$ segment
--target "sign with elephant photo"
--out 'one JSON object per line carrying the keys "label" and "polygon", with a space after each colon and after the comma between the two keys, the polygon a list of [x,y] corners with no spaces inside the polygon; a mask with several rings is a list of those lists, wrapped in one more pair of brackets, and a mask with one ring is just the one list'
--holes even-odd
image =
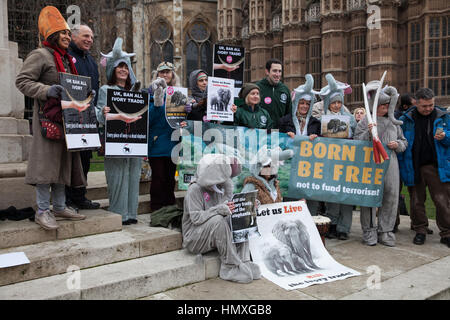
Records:
{"label": "sign with elephant photo", "polygon": [[307,287],[316,284],[321,284],[360,275],[361,273],[337,263],[325,248],[315,224],[304,201],[296,201],[271,204],[260,206],[257,211],[258,229],[261,236],[249,239],[250,250],[253,261],[260,266],[262,276],[286,290],[293,290]]}
{"label": "sign with elephant photo", "polygon": [[233,79],[229,79],[213,77],[209,77],[208,80],[207,113],[207,120],[224,121],[234,121],[234,114],[231,110],[234,100],[234,90],[235,82]]}
{"label": "sign with elephant photo", "polygon": [[186,120],[187,114],[185,108],[187,101],[188,92],[187,88],[179,87],[175,87],[169,86],[166,91],[166,104],[165,102],[166,118],[168,123],[171,127],[175,129],[180,127],[180,123]]}
{"label": "sign with elephant photo", "polygon": [[245,193],[239,193],[233,195],[232,202],[234,202],[235,207],[230,218],[231,221],[230,224],[233,237],[233,243],[239,243],[243,242],[248,241],[249,238],[256,236],[260,236],[258,230],[256,218],[256,197],[257,191],[255,190]]}
{"label": "sign with elephant photo", "polygon": [[336,138],[351,138],[350,121],[350,116],[342,115],[323,115],[321,118],[321,134],[323,137]]}

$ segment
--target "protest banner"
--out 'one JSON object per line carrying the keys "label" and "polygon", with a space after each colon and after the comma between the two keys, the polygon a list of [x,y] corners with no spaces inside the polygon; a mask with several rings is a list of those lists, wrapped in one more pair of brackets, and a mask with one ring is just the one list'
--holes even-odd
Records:
{"label": "protest banner", "polygon": [[91,81],[90,77],[81,76],[65,73],[59,73],[60,83],[64,88],[61,95],[61,104],[67,149],[72,151],[79,150],[97,150],[101,145],[97,124],[97,120],[93,103],[94,97],[91,86]]}
{"label": "protest banner", "polygon": [[186,120],[187,114],[185,110],[185,107],[188,101],[187,100],[188,92],[187,88],[179,87],[175,87],[169,86],[166,91],[166,102],[165,106],[166,114],[166,119],[168,123],[171,127],[175,129],[180,127],[180,123]]}
{"label": "protest banner", "polygon": [[214,46],[213,67],[213,71],[212,76],[220,78],[235,79],[235,89],[234,96],[236,97],[239,91],[243,84],[244,77],[245,61],[245,47],[240,47],[227,45],[215,44]]}
{"label": "protest banner", "polygon": [[105,156],[120,157],[146,157],[148,153],[148,93],[136,92],[112,89],[107,89],[107,105],[110,106],[111,111],[107,114],[105,124]]}
{"label": "protest banner", "polygon": [[303,288],[316,284],[321,284],[360,275],[360,273],[336,262],[326,250],[306,205],[304,201],[269,204],[260,206],[257,211],[258,229],[261,236],[249,239],[250,250],[253,261],[260,266],[262,276],[286,290],[291,290]]}
{"label": "protest banner", "polygon": [[230,217],[231,223],[230,223],[233,239],[233,243],[239,243],[243,242],[248,241],[249,238],[260,235],[258,231],[256,215],[256,200],[257,190],[249,192],[234,194],[231,201],[234,202],[235,208],[232,212],[232,214]]}
{"label": "protest banner", "polygon": [[207,120],[226,121],[234,121],[234,114],[231,110],[231,106],[233,105],[234,80],[230,79],[210,77],[209,76],[208,81],[207,114]]}
{"label": "protest banner", "polygon": [[371,207],[380,207],[382,203],[384,183],[384,177],[388,168],[389,160],[379,164],[374,163],[372,143],[367,141],[340,139],[320,138],[310,141],[308,137],[296,137],[293,144],[294,156],[292,160],[288,196],[295,199],[305,199]]}
{"label": "protest banner", "polygon": [[[286,134],[273,131],[269,134],[267,130],[263,129],[251,129],[246,127],[221,125],[209,122],[192,121],[188,119],[187,126],[181,130],[182,137],[181,141],[173,148],[172,157],[177,164],[177,171],[179,172],[178,187],[181,190],[187,190],[188,186],[195,174],[197,165],[203,155],[210,153],[220,153],[237,158],[242,165],[242,173],[232,179],[235,187],[234,192],[241,192],[245,178],[251,175],[250,169],[259,150],[265,146],[270,149],[279,147],[283,150],[292,149],[291,145],[292,139]],[[280,166],[278,173],[278,178],[283,196],[287,196],[290,172],[290,160],[286,160],[282,166]],[[178,140],[178,135],[171,138]]]}

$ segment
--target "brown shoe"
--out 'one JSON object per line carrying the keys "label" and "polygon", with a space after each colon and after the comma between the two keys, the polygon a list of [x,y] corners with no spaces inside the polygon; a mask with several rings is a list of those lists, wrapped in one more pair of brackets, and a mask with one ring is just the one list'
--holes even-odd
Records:
{"label": "brown shoe", "polygon": [[61,218],[75,221],[79,220],[83,220],[87,217],[84,215],[79,214],[74,210],[71,209],[67,207],[63,210],[65,211],[60,212],[54,211],[54,216],[57,218]]}
{"label": "brown shoe", "polygon": [[59,227],[56,222],[56,220],[52,213],[51,214],[50,210],[47,210],[42,213],[40,213],[36,212],[35,217],[35,222],[43,228],[43,229],[48,230],[54,230],[58,228]]}

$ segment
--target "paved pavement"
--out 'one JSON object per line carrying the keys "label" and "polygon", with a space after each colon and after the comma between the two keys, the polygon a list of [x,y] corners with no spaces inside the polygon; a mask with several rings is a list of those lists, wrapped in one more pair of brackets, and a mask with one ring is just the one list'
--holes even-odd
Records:
{"label": "paved pavement", "polygon": [[[397,247],[389,247],[379,244],[373,247],[369,247],[361,243],[362,234],[359,218],[359,212],[355,211],[352,229],[349,240],[345,241],[326,239],[326,248],[336,261],[360,272],[361,276],[346,279],[319,285],[315,285],[302,289],[287,291],[264,278],[254,281],[250,284],[237,284],[216,278],[174,289],[145,298],[147,300],[207,300],[211,299],[224,300],[323,300],[349,299],[354,300],[381,300],[388,299],[397,300],[450,299],[450,248],[440,243],[439,232],[435,222],[430,219],[430,227],[435,233],[428,236],[425,244],[421,246],[413,245],[412,240],[415,234],[410,228],[410,220],[408,216],[402,216],[397,239]],[[377,268],[382,272],[378,289],[369,288],[368,284],[373,286],[374,273],[370,271]]]}

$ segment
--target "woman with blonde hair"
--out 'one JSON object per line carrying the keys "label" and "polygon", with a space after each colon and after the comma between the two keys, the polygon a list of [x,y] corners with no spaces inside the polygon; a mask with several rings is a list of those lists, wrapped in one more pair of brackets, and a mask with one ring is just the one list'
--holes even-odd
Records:
{"label": "woman with blonde hair", "polygon": [[358,122],[363,119],[366,114],[365,108],[363,107],[357,107],[357,108],[353,110],[353,114],[355,118],[356,122]]}

